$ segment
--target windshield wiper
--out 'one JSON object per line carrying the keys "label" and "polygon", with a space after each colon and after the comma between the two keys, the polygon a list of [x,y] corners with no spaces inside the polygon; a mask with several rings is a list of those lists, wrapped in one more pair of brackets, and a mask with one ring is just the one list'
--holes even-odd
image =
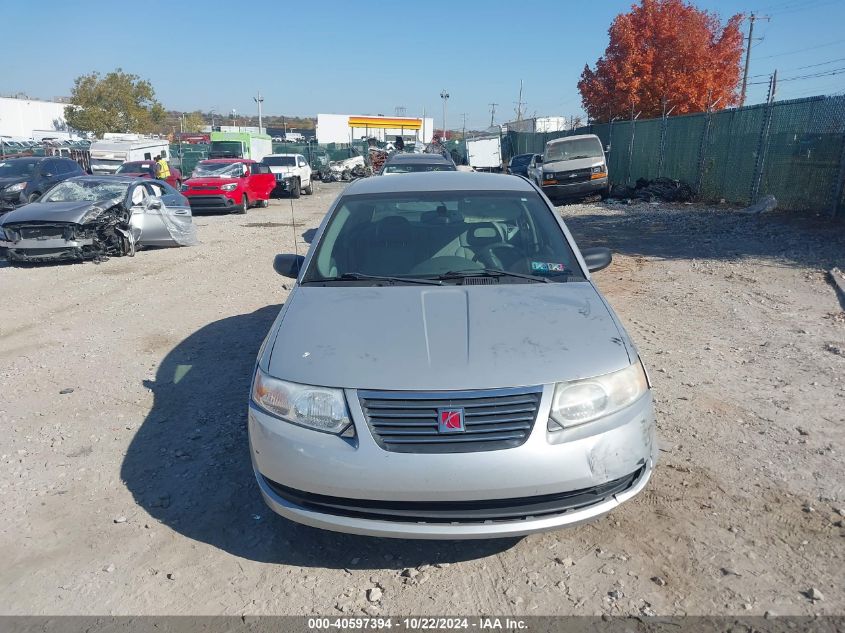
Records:
{"label": "windshield wiper", "polygon": [[355,272],[349,272],[338,276],[313,281],[327,282],[344,281],[386,281],[396,283],[407,283],[429,285],[443,285],[440,281],[431,279],[373,275]]}
{"label": "windshield wiper", "polygon": [[467,277],[509,277],[525,279],[538,282],[547,283],[551,282],[550,278],[535,275],[512,272],[494,268],[482,268],[484,269],[466,270],[458,270],[448,271],[436,277],[439,280],[457,279]]}

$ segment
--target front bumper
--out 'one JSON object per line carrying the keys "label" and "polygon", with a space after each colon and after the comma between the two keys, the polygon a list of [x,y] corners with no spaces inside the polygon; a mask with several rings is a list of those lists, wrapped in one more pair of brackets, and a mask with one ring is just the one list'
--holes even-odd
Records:
{"label": "front bumper", "polygon": [[547,197],[551,199],[571,198],[575,197],[596,195],[607,190],[609,186],[608,177],[598,179],[573,183],[561,183],[550,185],[543,185],[542,190]]}
{"label": "front bumper", "polygon": [[196,213],[206,211],[224,211],[229,212],[243,209],[242,203],[226,196],[221,194],[215,195],[199,195],[193,194],[189,195],[185,192],[183,192],[188,198],[192,213]]}
{"label": "front bumper", "polygon": [[252,461],[261,493],[269,507],[279,514],[297,522],[329,530],[383,537],[438,539],[469,539],[517,536],[582,523],[605,514],[643,490],[657,460],[652,399],[649,393],[625,410],[591,423],[551,434],[545,429],[554,386],[544,388],[537,419],[527,441],[519,447],[501,450],[463,453],[399,453],[382,450],[376,443],[365,420],[355,389],[346,393],[357,434],[357,447],[338,437],[285,423],[249,406],[249,432]]}

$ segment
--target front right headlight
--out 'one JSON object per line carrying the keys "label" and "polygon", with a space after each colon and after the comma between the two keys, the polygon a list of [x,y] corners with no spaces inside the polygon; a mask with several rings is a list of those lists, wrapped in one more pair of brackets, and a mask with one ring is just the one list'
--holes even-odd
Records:
{"label": "front right headlight", "polygon": [[237,183],[227,183],[229,184],[224,184],[220,187],[222,191],[232,191],[236,189],[237,187]]}
{"label": "front right headlight", "polygon": [[284,381],[273,377],[256,368],[251,395],[252,402],[266,413],[281,420],[297,425],[328,433],[349,437],[354,437],[354,429],[342,390],[331,388],[306,385]]}
{"label": "front right headlight", "polygon": [[20,192],[24,190],[27,185],[27,182],[21,182],[8,186],[4,191],[11,193]]}
{"label": "front right headlight", "polygon": [[619,371],[592,378],[560,383],[555,386],[548,428],[551,432],[592,421],[616,412],[632,404],[649,390],[648,380],[641,362],[638,358],[635,363]]}

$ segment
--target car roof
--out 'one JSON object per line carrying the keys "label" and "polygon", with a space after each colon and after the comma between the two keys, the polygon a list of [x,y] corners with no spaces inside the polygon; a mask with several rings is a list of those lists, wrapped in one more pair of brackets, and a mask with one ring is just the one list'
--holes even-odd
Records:
{"label": "car roof", "polygon": [[452,163],[453,161],[439,154],[429,153],[395,153],[389,157],[387,163],[397,162],[422,163]]}
{"label": "car roof", "polygon": [[547,144],[554,144],[565,141],[587,139],[593,139],[600,140],[598,136],[591,134],[586,134],[584,135],[578,135],[568,136],[562,137],[548,141]]}
{"label": "car roof", "polygon": [[265,158],[286,157],[294,157],[299,156],[302,154],[292,153],[275,153],[273,154],[269,154],[265,156]]}
{"label": "car roof", "polygon": [[345,189],[344,195],[360,194],[447,191],[512,191],[531,192],[536,190],[526,179],[511,175],[454,171],[441,171],[437,172],[421,172],[372,177],[356,180]]}

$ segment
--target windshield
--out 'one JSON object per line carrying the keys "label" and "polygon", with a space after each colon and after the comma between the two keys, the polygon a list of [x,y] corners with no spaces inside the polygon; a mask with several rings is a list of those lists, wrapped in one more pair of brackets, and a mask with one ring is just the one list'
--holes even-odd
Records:
{"label": "windshield", "polygon": [[226,178],[239,177],[244,171],[244,163],[219,163],[207,161],[203,161],[198,164],[192,174],[192,177],[228,177]]}
{"label": "windshield", "polygon": [[117,170],[116,174],[127,173],[148,173],[155,174],[156,168],[155,163],[151,162],[129,162],[125,163]]}
{"label": "windshield", "polygon": [[[568,275],[582,275],[581,271],[561,229],[548,207],[536,192],[456,192],[423,192],[344,196],[334,211],[303,279],[303,283],[319,282],[354,275],[388,276],[412,279],[435,279],[450,272],[476,272],[482,276],[486,269],[547,278],[556,281],[565,281]],[[497,283],[531,283],[531,279],[499,275]],[[451,283],[463,283],[463,277],[451,277]]]}
{"label": "windshield", "polygon": [[243,157],[243,147],[241,141],[212,141],[210,145],[209,154],[218,157]]}
{"label": "windshield", "polygon": [[296,166],[296,158],[293,156],[268,156],[263,158],[261,162],[266,165],[271,166]]}
{"label": "windshield", "polygon": [[39,201],[48,203],[59,202],[94,201],[115,198],[125,196],[129,185],[123,182],[117,182],[110,178],[99,180],[90,179],[78,180],[68,180],[58,184],[48,191]]}
{"label": "windshield", "polygon": [[4,178],[20,176],[30,176],[34,174],[37,163],[37,161],[29,160],[14,160],[10,161],[0,161],[0,177]]}
{"label": "windshield", "polygon": [[599,158],[603,157],[603,151],[600,142],[597,138],[584,138],[558,142],[547,145],[544,156],[544,162],[572,160],[582,158]]}
{"label": "windshield", "polygon": [[425,163],[409,164],[397,163],[395,164],[387,165],[384,169],[385,173],[402,173],[423,172],[446,171],[456,171],[456,166],[449,164],[437,164]]}

